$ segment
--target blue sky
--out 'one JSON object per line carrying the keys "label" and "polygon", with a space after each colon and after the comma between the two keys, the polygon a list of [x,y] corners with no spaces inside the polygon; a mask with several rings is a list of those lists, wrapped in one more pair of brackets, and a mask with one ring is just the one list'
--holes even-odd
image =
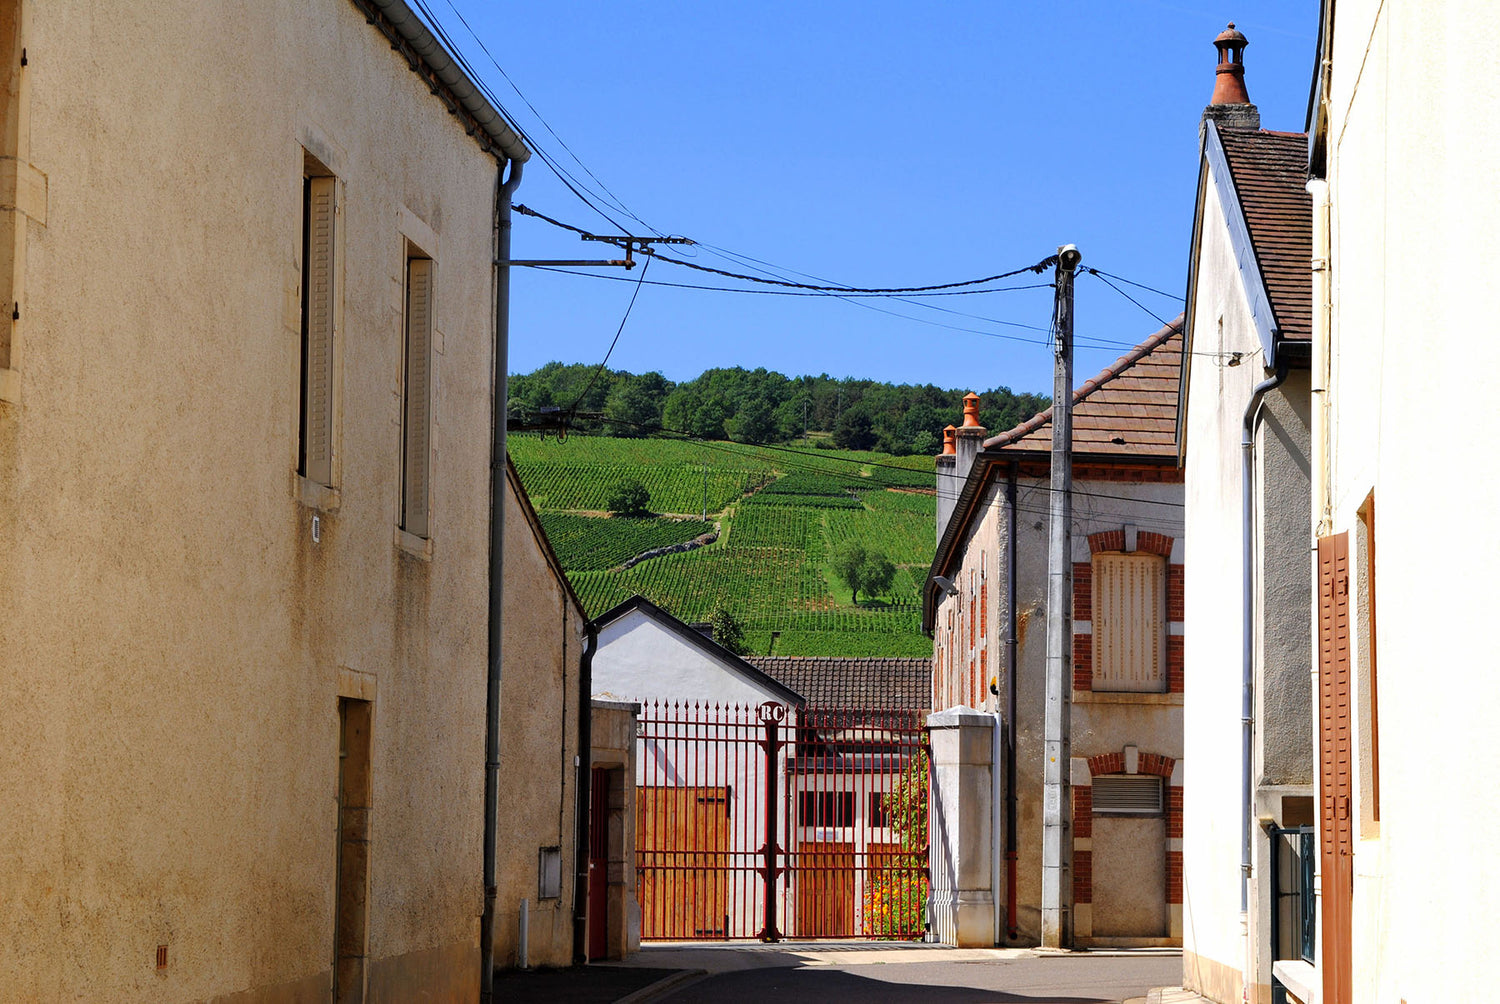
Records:
{"label": "blue sky", "polygon": [[[627,222],[614,200],[661,233],[685,235],[719,249],[844,284],[877,287],[937,284],[1008,271],[1037,262],[1068,241],[1079,245],[1086,265],[1182,295],[1196,183],[1197,121],[1213,87],[1214,37],[1232,19],[1249,38],[1246,81],[1265,128],[1302,131],[1316,33],[1316,0],[1031,3],[759,2],[581,2],[554,4],[421,0],[508,114],[618,221]],[[710,292],[644,285],[609,366],[688,380],[707,367],[733,365],[968,388],[1050,391],[1051,355],[1043,344],[1051,310],[1050,288],[925,300],[966,317],[904,302]],[[550,360],[598,363],[615,334],[640,272],[597,268],[587,277],[514,270],[510,370],[524,373]],[[1077,286],[1078,380],[1092,374],[1160,325],[1092,275]],[[516,201],[595,232],[616,232],[533,157]],[[516,217],[513,253],[524,258],[613,257],[613,253],[532,219]],[[740,286],[658,261],[646,280]],[[744,272],[745,265],[703,247],[680,250],[702,264]],[[1181,303],[1127,286],[1152,312],[1171,318]]]}

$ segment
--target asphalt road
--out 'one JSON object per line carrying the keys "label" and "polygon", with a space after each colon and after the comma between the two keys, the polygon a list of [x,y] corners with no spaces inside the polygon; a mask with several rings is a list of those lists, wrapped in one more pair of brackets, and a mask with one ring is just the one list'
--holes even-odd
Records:
{"label": "asphalt road", "polygon": [[1142,998],[1152,989],[1181,983],[1181,959],[1175,955],[1038,954],[1026,952],[950,952],[920,950],[907,952],[811,951],[744,955],[728,965],[710,966],[708,975],[656,998],[674,1003],[738,1004],[742,1002],[861,1002],[865,1004],[916,1001],[938,1004],[1116,1004]]}

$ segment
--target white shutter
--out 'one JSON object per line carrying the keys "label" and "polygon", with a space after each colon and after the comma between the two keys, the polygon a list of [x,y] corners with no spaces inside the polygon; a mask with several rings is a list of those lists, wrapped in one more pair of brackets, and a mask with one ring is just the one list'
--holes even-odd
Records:
{"label": "white shutter", "polygon": [[408,532],[424,538],[429,534],[428,502],[429,498],[431,350],[433,323],[433,261],[426,259],[410,259],[407,266],[406,345],[403,428],[404,432],[402,526]]}
{"label": "white shutter", "polygon": [[1165,690],[1164,653],[1165,610],[1164,561],[1154,554],[1096,554],[1093,564],[1093,690],[1104,691],[1159,692]]}
{"label": "white shutter", "polygon": [[335,261],[335,179],[331,177],[308,178],[306,249],[304,267],[306,271],[303,335],[302,474],[310,480],[325,485],[332,483],[333,376],[333,350],[336,282]]}
{"label": "white shutter", "polygon": [[1091,808],[1094,813],[1162,814],[1163,810],[1161,777],[1153,775],[1102,775],[1093,778]]}

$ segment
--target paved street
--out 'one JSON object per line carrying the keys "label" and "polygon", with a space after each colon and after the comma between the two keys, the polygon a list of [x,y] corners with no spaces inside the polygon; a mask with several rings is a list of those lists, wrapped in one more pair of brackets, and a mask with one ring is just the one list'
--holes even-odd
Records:
{"label": "paved street", "polygon": [[1181,960],[1177,953],[1043,953],[1026,950],[982,949],[967,950],[928,945],[894,946],[885,943],[776,945],[648,946],[627,965],[702,972],[697,979],[680,982],[654,999],[683,1004],[696,1001],[730,1004],[767,1001],[868,1002],[926,1001],[937,1002],[1025,1002],[1029,1004],[1095,1004],[1143,1000],[1150,989],[1181,983]]}

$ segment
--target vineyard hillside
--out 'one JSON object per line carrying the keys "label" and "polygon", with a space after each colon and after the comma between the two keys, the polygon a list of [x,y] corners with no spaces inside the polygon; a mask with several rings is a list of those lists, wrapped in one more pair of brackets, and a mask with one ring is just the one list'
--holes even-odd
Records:
{"label": "vineyard hillside", "polygon": [[[509,438],[510,453],[563,566],[592,618],[637,592],[685,622],[706,621],[720,607],[742,624],[748,650],[757,654],[848,656],[927,656],[932,642],[920,632],[920,584],[933,555],[935,511],[932,458],[800,447],[770,448],[730,443],[572,436],[563,441],[516,435]],[[830,570],[832,552],[851,540],[883,553],[897,566],[896,578],[887,593],[852,603],[850,591]],[[607,513],[609,497],[620,484],[632,482],[644,485],[650,497],[649,515],[629,517]]]}

